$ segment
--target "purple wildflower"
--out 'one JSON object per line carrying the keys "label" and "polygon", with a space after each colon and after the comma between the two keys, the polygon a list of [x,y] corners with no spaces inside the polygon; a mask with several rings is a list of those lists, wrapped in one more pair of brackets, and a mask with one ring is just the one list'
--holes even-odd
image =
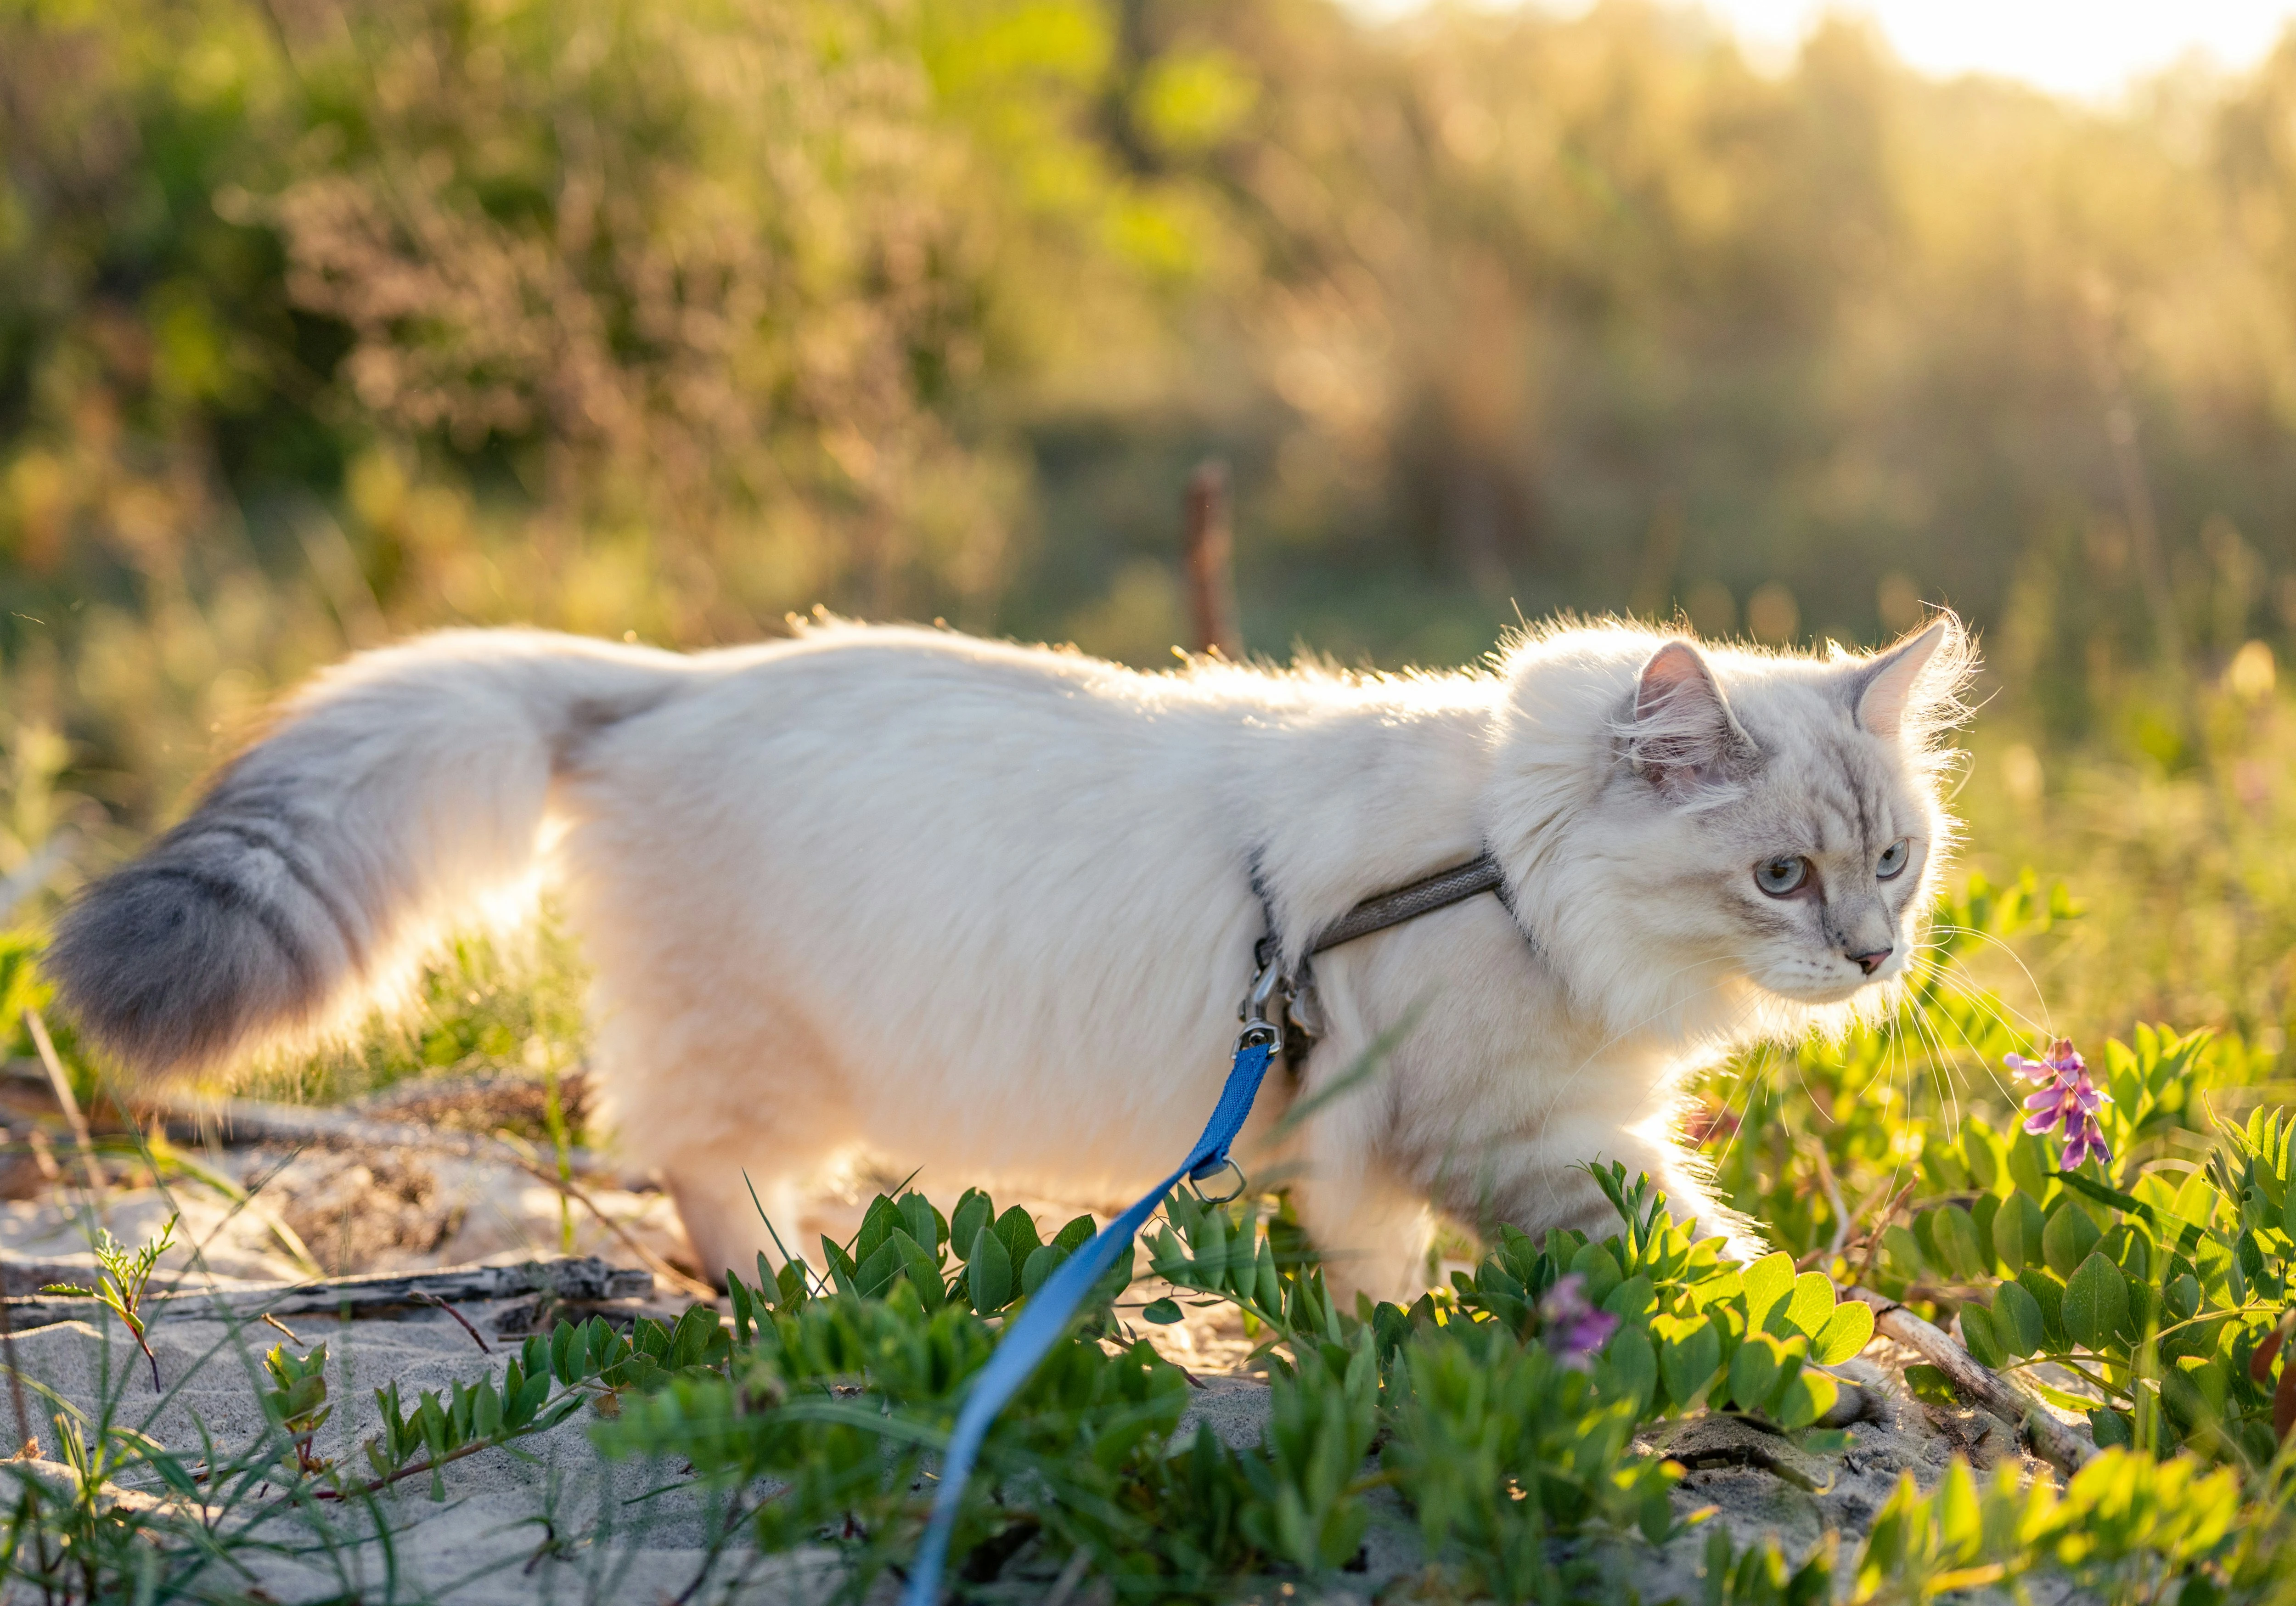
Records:
{"label": "purple wildflower", "polygon": [[2043,1085],[2023,1102],[2030,1114],[2024,1123],[2024,1131],[2040,1135],[2061,1125],[2065,1139],[2060,1168],[2070,1172],[2090,1157],[2108,1165],[2112,1157],[2095,1114],[2101,1104],[2112,1102],[2094,1083],[2085,1062],[2068,1038],[2054,1041],[2043,1061],[2031,1061],[2013,1053],[2005,1057],[2007,1067],[2020,1076]]}
{"label": "purple wildflower", "polygon": [[1562,1365],[1582,1371],[1591,1370],[1593,1359],[1618,1329],[1620,1319],[1613,1314],[1592,1307],[1586,1298],[1584,1274],[1571,1272],[1562,1276],[1538,1302],[1546,1343]]}

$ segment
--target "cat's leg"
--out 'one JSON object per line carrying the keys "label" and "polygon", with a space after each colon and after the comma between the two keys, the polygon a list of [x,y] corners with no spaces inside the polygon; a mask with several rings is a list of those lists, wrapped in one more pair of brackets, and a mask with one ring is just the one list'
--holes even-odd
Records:
{"label": "cat's leg", "polygon": [[807,1197],[800,1177],[758,1173],[754,1168],[744,1168],[736,1155],[721,1152],[709,1155],[689,1154],[663,1168],[668,1188],[705,1278],[720,1285],[730,1270],[753,1281],[759,1255],[776,1271],[787,1253],[803,1255],[798,1222]]}
{"label": "cat's leg", "polygon": [[859,1138],[833,1043],[760,984],[725,991],[718,1003],[690,981],[699,964],[680,977],[656,966],[636,985],[603,969],[593,992],[597,1022],[592,1061],[602,1086],[601,1115],[628,1159],[658,1174],[675,1201],[701,1275],[717,1282],[731,1269],[750,1278],[760,1252],[773,1266],[806,1250],[800,1219],[810,1200]]}
{"label": "cat's leg", "polygon": [[1357,1293],[1407,1305],[1429,1287],[1427,1261],[1436,1222],[1426,1192],[1398,1174],[1378,1151],[1367,1111],[1350,1110],[1345,1102],[1314,1119],[1296,1151],[1300,1168],[1290,1191],[1302,1226],[1324,1261],[1326,1285],[1347,1308]]}

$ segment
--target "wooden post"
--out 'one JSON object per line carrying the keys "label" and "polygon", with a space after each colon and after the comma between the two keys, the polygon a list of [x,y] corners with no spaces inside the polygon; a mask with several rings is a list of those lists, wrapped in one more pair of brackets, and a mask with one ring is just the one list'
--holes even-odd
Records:
{"label": "wooden post", "polygon": [[1240,661],[1243,648],[1237,626],[1227,472],[1225,464],[1214,458],[1201,464],[1189,479],[1185,503],[1184,565],[1193,650]]}

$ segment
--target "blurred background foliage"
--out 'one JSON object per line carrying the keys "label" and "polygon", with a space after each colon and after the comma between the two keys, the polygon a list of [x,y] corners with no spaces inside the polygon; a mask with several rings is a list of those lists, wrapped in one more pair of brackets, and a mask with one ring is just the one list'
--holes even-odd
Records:
{"label": "blurred background foliage", "polygon": [[2179,70],[2100,110],[1997,81],[1923,79],[1857,23],[1832,21],[1767,73],[1695,12],[1610,0],[1577,17],[1446,5],[1382,25],[1316,0],[0,0],[0,874],[70,828],[89,868],[162,822],[282,685],[352,647],[426,627],[523,621],[691,646],[758,638],[810,606],[1054,641],[1152,666],[1185,634],[1177,561],[1180,486],[1207,455],[1232,464],[1243,635],[1254,651],[1383,665],[1472,660],[1521,614],[1625,610],[1777,643],[1874,642],[1949,602],[1984,630],[1991,670],[1964,800],[1982,862],[2064,875],[2092,908],[2039,984],[2083,1020],[2228,1026],[2276,1049],[2296,986],[2296,741],[2274,668],[2296,619],[2296,43],[2243,77]]}

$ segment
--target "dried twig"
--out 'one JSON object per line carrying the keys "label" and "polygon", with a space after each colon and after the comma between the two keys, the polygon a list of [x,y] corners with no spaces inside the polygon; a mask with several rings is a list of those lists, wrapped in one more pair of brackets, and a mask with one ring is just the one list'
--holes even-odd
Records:
{"label": "dried twig", "polygon": [[[410,1149],[476,1159],[503,1159],[514,1151],[499,1137],[410,1123],[373,1120],[332,1110],[237,1099],[211,1102],[162,1098],[152,1105],[173,1126],[189,1130],[218,1131],[226,1138],[242,1142],[290,1143],[384,1150]],[[568,1168],[578,1176],[622,1183],[624,1168],[599,1156],[579,1150],[568,1151]]]}
{"label": "dried twig", "polygon": [[[593,1302],[649,1297],[654,1291],[654,1276],[645,1270],[614,1266],[594,1256],[501,1266],[471,1266],[414,1273],[373,1274],[311,1282],[154,1293],[146,1304],[154,1311],[201,1316],[227,1313],[258,1321],[265,1315],[387,1308],[421,1303],[420,1293],[461,1302],[512,1299],[544,1292],[569,1301]],[[5,1301],[18,1328],[86,1316],[92,1300],[38,1297]]]}
{"label": "dried twig", "polygon": [[1090,1570],[1091,1556],[1086,1549],[1080,1547],[1071,1554],[1045,1599],[1044,1606],[1067,1606]]}
{"label": "dried twig", "polygon": [[28,1006],[23,1012],[24,1020],[57,1101],[71,1128],[92,1192],[100,1193],[105,1185],[103,1174],[97,1159],[91,1131],[40,1012]]}
{"label": "dried twig", "polygon": [[1185,507],[1183,567],[1195,650],[1235,660],[1242,657],[1242,643],[1236,623],[1232,531],[1228,512],[1228,481],[1225,464],[1210,460],[1198,467],[1188,482]]}
{"label": "dried twig", "polygon": [[2090,1438],[2051,1413],[2025,1391],[1978,1362],[1947,1333],[1897,1302],[1868,1288],[1850,1288],[1845,1292],[1874,1309],[1877,1330],[1916,1352],[1943,1373],[1959,1393],[2016,1429],[2024,1443],[2037,1454],[2066,1473],[2071,1473],[2097,1454]]}
{"label": "dried twig", "polygon": [[435,1295],[417,1290],[409,1296],[414,1302],[444,1311],[468,1333],[484,1354],[492,1354],[491,1348],[475,1327],[451,1305]]}
{"label": "dried twig", "polygon": [[[1879,1254],[1883,1232],[1914,1192],[1917,1184],[1910,1181],[1871,1223],[1866,1231],[1866,1254],[1857,1274],[1860,1280],[1871,1274]],[[1864,1209],[1862,1206],[1859,1214],[1863,1217]]]}
{"label": "dried twig", "polygon": [[500,1441],[491,1438],[474,1440],[444,1454],[401,1468],[390,1473],[343,1490],[320,1489],[312,1492],[315,1498],[323,1501],[342,1501],[357,1499],[377,1493],[404,1479],[430,1472],[482,1451],[497,1447]]}

